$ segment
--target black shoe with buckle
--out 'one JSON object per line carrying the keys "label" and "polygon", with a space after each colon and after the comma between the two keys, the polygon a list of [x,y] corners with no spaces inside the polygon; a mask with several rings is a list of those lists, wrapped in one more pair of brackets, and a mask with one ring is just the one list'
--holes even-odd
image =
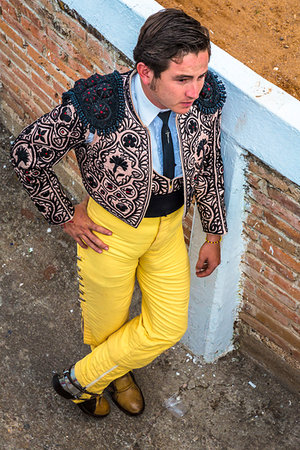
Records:
{"label": "black shoe with buckle", "polygon": [[[87,414],[96,418],[102,418],[108,415],[110,411],[110,406],[106,398],[101,395],[89,392],[80,385],[76,379],[74,373],[74,367],[64,371],[62,376],[54,374],[52,381],[53,388],[59,395],[67,399],[74,400],[79,400],[80,402],[75,403],[81,410]],[[83,398],[81,402],[80,399],[84,395],[82,394],[87,394],[91,396],[91,398],[84,400]]]}

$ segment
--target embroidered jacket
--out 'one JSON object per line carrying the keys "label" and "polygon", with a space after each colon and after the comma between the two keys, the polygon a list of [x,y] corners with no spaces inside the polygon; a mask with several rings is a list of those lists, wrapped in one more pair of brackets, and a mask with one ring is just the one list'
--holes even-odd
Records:
{"label": "embroidered jacket", "polygon": [[[222,234],[227,231],[225,215],[224,198],[223,166],[220,151],[220,126],[221,110],[226,98],[224,86],[213,73],[208,72],[203,89],[188,113],[177,115],[176,122],[178,131],[183,172],[183,177],[171,180],[152,171],[151,143],[148,130],[141,122],[133,106],[130,90],[131,71],[121,75],[116,71],[111,74],[103,76],[96,74],[87,79],[78,80],[75,84],[74,88],[63,94],[63,103],[23,130],[15,142],[11,151],[12,161],[18,176],[24,187],[39,210],[51,224],[62,224],[73,218],[74,208],[70,200],[64,192],[52,168],[71,148],[75,150],[84,185],[89,195],[109,212],[134,227],[138,226],[145,214],[151,195],[168,193],[184,184],[185,214],[188,210],[193,196],[195,195],[204,231],[208,233]],[[90,133],[95,133],[93,140],[89,142]]]}

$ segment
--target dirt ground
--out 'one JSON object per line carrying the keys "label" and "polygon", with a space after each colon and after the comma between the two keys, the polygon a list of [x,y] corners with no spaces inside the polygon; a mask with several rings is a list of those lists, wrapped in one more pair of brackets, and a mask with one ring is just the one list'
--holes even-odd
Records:
{"label": "dirt ground", "polygon": [[[0,450],[74,450],[78,449],[115,450],[294,450],[300,449],[299,398],[284,388],[264,370],[237,352],[231,353],[211,364],[206,364],[180,344],[172,348],[146,367],[134,372],[143,390],[147,405],[143,415],[135,418],[126,416],[113,405],[110,415],[101,422],[87,417],[74,405],[56,395],[51,386],[52,370],[60,370],[85,355],[88,350],[81,342],[80,321],[75,263],[75,246],[71,238],[61,231],[60,227],[49,226],[37,211],[17,180],[9,161],[9,148],[13,137],[0,125],[0,222],[1,226],[0,247],[0,357]],[[133,299],[133,315],[140,311],[140,292],[136,288]]]}
{"label": "dirt ground", "polygon": [[266,0],[262,2],[257,0],[160,0],[160,4],[166,7],[173,7],[180,8],[197,19],[210,30],[212,42],[265,78],[300,100],[300,0]]}

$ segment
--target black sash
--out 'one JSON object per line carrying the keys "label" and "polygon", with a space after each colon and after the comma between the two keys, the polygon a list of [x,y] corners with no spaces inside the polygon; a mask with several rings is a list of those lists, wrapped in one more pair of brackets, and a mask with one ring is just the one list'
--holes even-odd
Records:
{"label": "black sash", "polygon": [[167,194],[158,194],[156,195],[152,194],[150,200],[148,208],[146,212],[145,217],[157,217],[164,216],[170,214],[180,208],[184,203],[184,198],[183,187],[180,189]]}

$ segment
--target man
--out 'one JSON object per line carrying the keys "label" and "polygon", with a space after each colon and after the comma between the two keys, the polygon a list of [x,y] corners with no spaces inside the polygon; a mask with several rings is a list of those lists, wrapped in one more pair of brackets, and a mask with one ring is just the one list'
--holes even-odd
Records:
{"label": "man", "polygon": [[[83,323],[84,342],[91,346],[91,352],[63,373],[53,377],[53,385],[57,393],[75,402],[85,412],[95,417],[105,417],[111,408],[102,393],[107,386],[115,403],[126,413],[137,416],[144,410],[144,398],[133,377],[132,370],[144,366],[180,339],[186,330],[189,293],[189,265],[182,229],[182,217],[187,211],[195,194],[206,239],[200,250],[196,270],[197,277],[206,277],[220,264],[220,240],[226,229],[224,205],[223,168],[220,153],[220,116],[225,97],[224,87],[208,69],[210,46],[208,31],[197,21],[177,9],[165,9],[149,17],[142,28],[134,52],[135,70],[124,74],[114,73],[104,76],[96,75],[76,82],[74,88],[63,95],[63,103],[24,130],[16,140],[12,150],[12,160],[20,180],[40,211],[51,224],[62,224],[65,232],[72,236],[78,244],[78,271]],[[73,147],[75,150],[83,181],[89,197],[74,208],[51,168]],[[128,313],[135,281],[137,276],[142,293],[142,309],[140,315],[128,321]]]}

